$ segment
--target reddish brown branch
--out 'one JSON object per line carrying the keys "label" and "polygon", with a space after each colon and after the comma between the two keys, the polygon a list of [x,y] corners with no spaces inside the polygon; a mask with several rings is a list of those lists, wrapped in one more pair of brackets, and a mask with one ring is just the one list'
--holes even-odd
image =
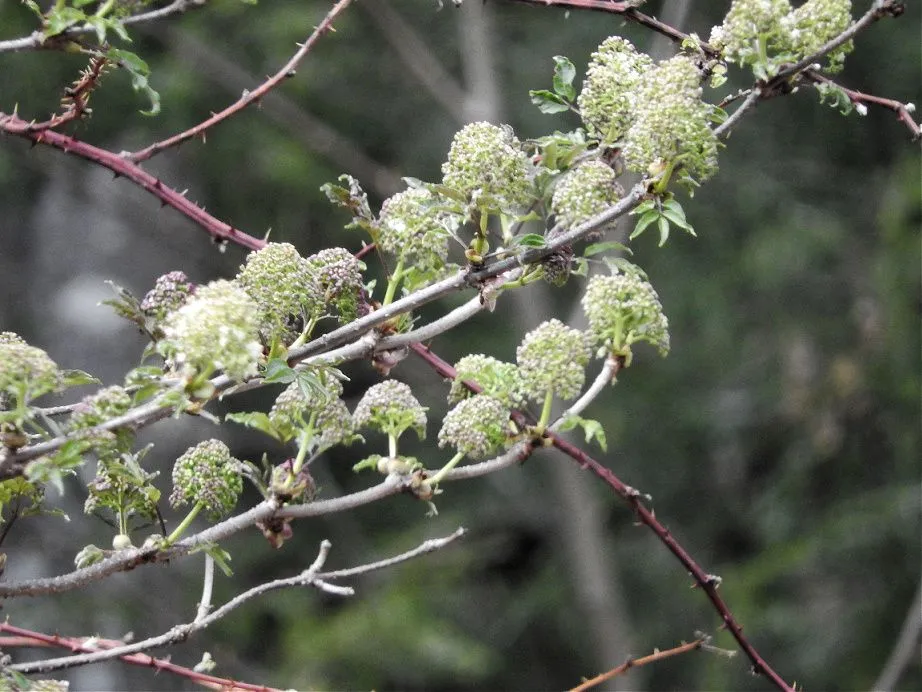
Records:
{"label": "reddish brown branch", "polygon": [[162,183],[160,179],[143,170],[140,166],[114,153],[52,130],[34,130],[34,125],[18,117],[0,112],[0,131],[26,138],[35,143],[51,146],[97,164],[110,170],[118,176],[124,177],[159,199],[164,204],[172,207],[203,228],[217,241],[232,242],[251,250],[257,250],[264,246],[264,241],[249,235],[216,218],[175,190]]}
{"label": "reddish brown branch", "polygon": [[[779,91],[779,87],[798,72],[814,83],[827,83],[841,90],[855,103],[871,104],[895,111],[900,121],[908,127],[914,140],[921,139],[920,126],[912,117],[910,108],[896,100],[866,94],[846,88],[813,70],[805,69],[819,58],[883,17],[899,17],[903,12],[903,2],[899,0],[886,0],[873,7],[838,37],[832,40],[818,52],[787,68],[765,85],[763,97],[767,98],[778,93],[788,93],[788,90]],[[507,0],[505,1],[544,7],[560,7],[570,9],[596,11],[623,16],[627,20],[648,28],[678,43],[688,39],[690,35],[639,11],[629,2],[618,2],[614,0]],[[708,58],[720,58],[720,52],[713,46],[699,39],[695,43]]]}
{"label": "reddish brown branch", "polygon": [[28,124],[28,129],[33,132],[54,129],[90,113],[88,106],[90,95],[97,85],[108,63],[108,59],[104,56],[95,56],[90,59],[89,64],[71,86],[65,89],[64,96],[61,101],[62,112],[54,115],[48,120],[41,122],[33,122]]}
{"label": "reddish brown branch", "polygon": [[[129,664],[153,668],[158,671],[165,671],[190,679],[203,686],[229,692],[239,690],[258,692],[280,692],[275,688],[241,682],[206,674],[172,663],[168,660],[155,658],[145,654],[124,654],[118,658]],[[45,634],[17,627],[5,622],[0,622],[0,631],[16,635],[18,639],[4,638],[3,642],[4,646],[47,646],[63,648],[73,652],[81,652],[90,653],[98,650],[123,646],[124,642],[93,638],[94,646],[88,645],[86,640]]]}
{"label": "reddish brown branch", "polygon": [[[550,431],[545,434],[555,447],[578,463],[582,468],[590,470],[604,482],[631,507],[638,520],[652,530],[663,544],[670,550],[689,572],[699,588],[703,590],[721,617],[724,626],[729,630],[751,662],[753,673],[764,675],[781,690],[794,691],[766,662],[743,634],[742,628],[717,591],[721,579],[705,572],[691,556],[656,518],[653,512],[644,505],[641,493],[623,482],[609,469],[577,447]],[[453,367],[434,353],[428,347],[415,343],[411,349],[441,376],[453,379],[457,373]],[[524,414],[514,411],[511,416],[518,425],[524,426],[530,423]],[[463,381],[472,391],[481,391],[475,382]]]}
{"label": "reddish brown branch", "polygon": [[[596,11],[619,15],[630,21],[646,27],[678,43],[690,37],[689,35],[636,9],[635,3],[610,0],[505,0],[509,2],[514,2],[542,7],[559,7],[569,9]],[[699,40],[698,44],[703,52],[710,58],[720,57],[716,48],[705,42]]]}
{"label": "reddish brown branch", "polygon": [[130,154],[126,157],[136,163],[149,159],[160,152],[197,136],[203,136],[208,129],[229,118],[254,103],[283,81],[293,76],[298,65],[323,35],[333,30],[332,23],[343,10],[350,4],[352,0],[339,0],[328,13],[307,40],[284,66],[274,75],[266,80],[252,91],[246,91],[240,99],[223,110],[204,121],[176,135],[151,145],[139,151]]}
{"label": "reddish brown branch", "polygon": [[608,680],[623,674],[631,669],[641,667],[674,656],[700,649],[708,637],[700,637],[695,640],[664,651],[656,651],[652,654],[636,659],[629,659],[624,663],[606,672],[587,680],[570,690],[570,692],[584,692]]}
{"label": "reddish brown branch", "polygon": [[827,84],[843,92],[853,104],[869,104],[879,106],[894,111],[897,115],[898,120],[904,124],[910,130],[913,140],[919,140],[922,135],[922,130],[912,115],[913,110],[911,106],[895,100],[877,96],[850,89],[837,83],[814,70],[808,70],[804,72],[805,78],[817,84]]}

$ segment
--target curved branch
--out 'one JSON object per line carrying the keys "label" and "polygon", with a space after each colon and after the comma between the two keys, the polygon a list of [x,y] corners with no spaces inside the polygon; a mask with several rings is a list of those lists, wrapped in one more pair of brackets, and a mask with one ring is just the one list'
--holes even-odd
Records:
{"label": "curved branch", "polygon": [[390,558],[348,569],[321,573],[332,544],[325,539],[321,544],[317,557],[308,569],[293,577],[274,580],[258,585],[238,595],[205,617],[171,628],[168,632],[137,642],[99,651],[26,663],[9,665],[9,669],[24,673],[43,673],[118,658],[183,641],[196,632],[210,626],[250,600],[270,591],[286,588],[310,586],[331,594],[343,596],[355,595],[353,588],[331,585],[326,582],[383,569],[443,548],[465,534],[464,528],[460,528],[445,538],[427,540],[415,548]]}
{"label": "curved branch", "polygon": [[258,100],[280,83],[294,75],[297,67],[322,36],[333,30],[332,23],[353,0],[339,0],[327,14],[307,40],[284,66],[274,75],[266,80],[252,91],[248,91],[234,103],[206,120],[176,135],[151,145],[139,151],[125,155],[127,159],[136,164],[149,159],[160,152],[204,133],[212,127],[241,111]]}
{"label": "curved branch", "polygon": [[[514,2],[542,7],[558,7],[568,9],[596,11],[620,15],[627,20],[648,28],[664,36],[677,43],[684,41],[689,35],[653,17],[641,12],[636,8],[637,2],[633,0],[629,0],[622,2],[611,0],[505,0],[509,2]],[[708,43],[701,41],[697,41],[701,49],[709,58],[719,57],[719,51]]]}
{"label": "curved branch", "polygon": [[[751,662],[754,673],[764,675],[780,689],[789,692],[795,692],[766,662],[744,635],[741,627],[717,591],[720,581],[720,577],[706,573],[665,527],[656,518],[654,514],[642,501],[642,494],[622,481],[609,469],[574,445],[552,432],[548,432],[546,436],[554,446],[579,464],[583,469],[589,469],[629,505],[639,522],[651,529],[662,543],[672,552],[694,579],[697,587],[703,590],[721,617],[723,624],[732,634]],[[415,345],[412,350],[441,376],[454,379],[457,373],[453,367],[426,347]],[[524,414],[514,410],[511,417],[522,428],[531,423]],[[464,381],[472,391],[479,391],[477,384]]]}
{"label": "curved branch", "polygon": [[[0,53],[27,50],[32,50],[57,47],[62,42],[59,40],[95,32],[96,28],[87,25],[72,27],[58,35],[50,38],[55,39],[49,42],[47,37],[41,31],[36,31],[27,37],[0,41]],[[128,17],[122,20],[123,25],[134,25],[154,21],[185,12],[186,10],[200,7],[206,4],[207,0],[175,0],[170,4],[164,7]]]}
{"label": "curved branch", "polygon": [[[206,686],[214,686],[218,689],[234,692],[241,690],[256,692],[282,692],[274,688],[221,678],[178,665],[168,660],[155,658],[141,653],[120,655],[119,659],[125,663],[154,669],[158,672],[163,671],[187,678]],[[124,642],[93,638],[94,647],[88,639],[64,637],[57,635],[50,635],[25,629],[11,625],[7,622],[0,622],[0,632],[9,632],[25,639],[25,646],[34,645],[51,646],[88,653],[96,651],[102,647],[109,649],[122,646]]]}
{"label": "curved branch", "polygon": [[185,192],[181,193],[166,185],[158,178],[145,171],[138,165],[117,154],[76,139],[68,135],[49,130],[33,131],[31,123],[14,114],[0,113],[0,131],[25,138],[36,144],[44,144],[92,162],[110,170],[118,177],[124,177],[158,199],[165,205],[175,209],[207,231],[215,241],[232,242],[251,250],[261,249],[265,242],[239,230],[209,214],[202,208],[185,197]]}

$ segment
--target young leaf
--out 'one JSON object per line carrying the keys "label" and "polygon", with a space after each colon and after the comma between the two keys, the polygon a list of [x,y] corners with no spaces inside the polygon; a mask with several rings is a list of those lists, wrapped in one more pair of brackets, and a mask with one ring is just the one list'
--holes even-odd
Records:
{"label": "young leaf", "polygon": [[272,358],[267,362],[264,378],[265,382],[270,383],[282,383],[287,384],[293,381],[297,377],[297,373],[290,367],[284,359],[278,358]]}
{"label": "young leaf", "polygon": [[614,241],[604,242],[591,244],[586,247],[583,253],[583,257],[590,257],[595,255],[613,250],[621,251],[632,255],[632,251],[626,246],[621,243]]}
{"label": "young leaf", "polygon": [[584,433],[586,443],[595,442],[603,451],[607,451],[607,440],[603,426],[598,421],[590,419],[585,419],[576,415],[570,415],[562,423],[560,430],[564,432],[580,427]]}
{"label": "young leaf", "polygon": [[564,98],[548,90],[531,90],[529,93],[532,103],[538,107],[541,112],[548,114],[552,114],[569,110],[570,106]]}
{"label": "young leaf", "polygon": [[575,77],[576,71],[572,62],[564,56],[554,56],[555,66],[553,81],[554,92],[564,98],[568,101],[572,101],[576,95],[575,90],[572,84]]}
{"label": "young leaf", "polygon": [[149,110],[140,112],[144,115],[154,116],[160,112],[160,94],[150,86],[148,80],[150,73],[147,63],[136,54],[130,51],[114,48],[110,48],[107,52],[107,57],[126,69],[131,76],[132,86],[135,91],[144,93],[150,101],[151,106]]}

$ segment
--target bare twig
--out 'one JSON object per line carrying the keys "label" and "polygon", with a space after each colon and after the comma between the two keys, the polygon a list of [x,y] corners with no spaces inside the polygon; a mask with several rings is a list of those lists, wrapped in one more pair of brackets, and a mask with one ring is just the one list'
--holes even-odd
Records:
{"label": "bare twig", "polygon": [[[55,41],[48,41],[44,34],[38,30],[27,37],[0,41],[0,53],[7,52],[48,48],[56,48],[64,44],[61,40],[95,32],[96,28],[89,25],[70,27],[64,32],[54,37]],[[206,4],[206,0],[175,0],[170,4],[164,7],[128,17],[122,20],[123,25],[134,25],[159,20],[173,15],[182,13],[189,9],[200,7]]]}
{"label": "bare twig", "polygon": [[[308,149],[326,158],[334,167],[351,173],[379,197],[386,198],[402,188],[401,177],[396,171],[374,159],[354,141],[322,119],[314,115],[279,88],[262,96],[259,105],[259,112],[285,130]],[[258,83],[257,79],[229,57],[180,27],[171,27],[167,34],[170,46],[179,55],[196,65],[197,76],[221,86],[231,92],[239,93],[241,85]]]}
{"label": "bare twig", "polygon": [[584,692],[626,672],[631,669],[641,667],[671,657],[700,649],[708,637],[700,637],[695,640],[663,651],[655,650],[652,654],[636,659],[629,659],[624,663],[606,672],[584,682],[570,690],[570,692]]}
{"label": "bare twig", "polygon": [[623,359],[610,356],[605,361],[602,368],[588,389],[571,405],[564,411],[554,423],[550,425],[549,429],[556,432],[568,417],[580,415],[604,390],[610,384],[614,382],[618,373],[623,366]]}
{"label": "bare twig", "polygon": [[176,135],[151,145],[139,151],[127,155],[126,158],[136,163],[147,160],[160,152],[197,136],[203,135],[207,130],[255,103],[263,96],[283,81],[295,75],[297,67],[322,36],[333,30],[332,22],[351,4],[352,0],[339,0],[327,14],[305,42],[286,64],[274,75],[267,79],[253,90],[245,92],[241,98],[223,110],[204,121]]}
{"label": "bare twig", "polygon": [[27,663],[13,664],[8,668],[23,673],[43,673],[116,658],[173,644],[186,639],[196,632],[206,628],[252,599],[270,591],[286,588],[310,586],[331,594],[342,596],[354,595],[353,588],[329,584],[328,582],[386,568],[443,548],[466,533],[462,527],[447,537],[427,540],[415,548],[388,559],[352,568],[324,573],[320,571],[325,563],[331,547],[331,542],[324,540],[321,544],[317,557],[308,569],[293,577],[266,582],[243,592],[203,618],[197,618],[193,622],[176,626],[163,634],[140,641],[103,650]]}
{"label": "bare twig", "polygon": [[212,607],[211,603],[214,579],[214,568],[215,566],[214,559],[211,554],[205,553],[205,565],[203,581],[202,597],[198,605],[195,622],[199,622],[207,616]]}

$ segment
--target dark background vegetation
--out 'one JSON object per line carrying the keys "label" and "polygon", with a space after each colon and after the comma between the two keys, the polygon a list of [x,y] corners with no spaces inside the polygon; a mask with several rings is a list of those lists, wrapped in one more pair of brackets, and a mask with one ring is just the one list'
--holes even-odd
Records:
{"label": "dark background vegetation", "polygon": [[[710,571],[723,577],[722,593],[755,645],[787,680],[815,690],[868,688],[890,653],[920,580],[920,172],[918,148],[888,110],[842,117],[807,90],[763,104],[735,130],[720,160],[721,172],[684,205],[699,237],[676,236],[661,250],[649,234],[632,247],[660,293],[672,326],[673,352],[666,361],[644,351],[590,411],[608,431],[609,451],[599,456],[628,483],[652,495],[657,515]],[[311,591],[269,594],[171,652],[174,662],[192,665],[205,648],[219,661],[218,674],[280,687],[355,689],[560,689],[622,661],[708,632],[726,649],[735,644],[677,562],[607,489],[550,450],[520,468],[446,488],[435,520],[407,497],[295,525],[295,538],[277,553],[253,530],[228,542],[236,575],[218,580],[219,602],[261,580],[297,573],[311,562],[322,537],[333,540],[330,566],[348,566],[390,555],[464,524],[472,533],[450,549],[359,581],[355,598],[343,602]],[[358,1],[273,99],[144,166],[247,233],[295,243],[305,254],[333,244],[358,249],[361,240],[318,189],[344,171],[362,178],[376,205],[406,176],[436,181],[453,133],[470,118],[509,122],[523,139],[577,126],[573,117],[541,115],[529,102],[528,88],[547,88],[554,54],[568,55],[582,71],[595,45],[614,32],[664,56],[669,44],[612,16],[469,0],[461,11],[429,0]],[[108,278],[142,295],[158,275],[179,267],[199,282],[232,275],[245,254],[233,246],[221,255],[202,231],[123,181],[61,153],[5,137],[0,147],[0,328],[18,331],[66,367],[87,369],[113,384],[138,361],[141,337],[99,307]],[[146,119],[124,75],[113,74],[94,97],[94,117],[75,134],[113,150],[136,149],[201,120],[277,69],[329,8],[326,2],[266,0],[254,7],[225,0],[136,33],[136,50],[150,62],[164,113]],[[4,603],[13,624],[69,635],[148,636],[192,617],[200,591],[200,557],[115,577],[82,592]],[[89,470],[62,497],[48,494],[72,519],[25,519],[9,536],[7,580],[67,571],[82,545],[111,541],[110,527],[80,514]],[[860,36],[840,80],[854,89],[920,103],[919,7],[910,2],[904,18],[881,22]],[[510,360],[521,336],[549,314],[570,315],[579,289],[573,285],[555,293],[538,286],[432,343],[447,360],[479,351]],[[0,55],[0,109],[43,118],[82,66],[79,56],[34,52]],[[698,652],[633,673],[621,684],[632,689],[765,689],[766,681],[749,677],[746,661]],[[237,430],[171,420],[146,433],[166,493],[171,462],[188,444],[221,435],[241,458],[282,460],[286,450]],[[448,388],[420,362],[409,358],[395,369],[430,407],[429,441],[415,449],[433,467],[445,456],[432,444]],[[114,664],[70,672],[74,688],[181,688],[184,681]],[[338,450],[314,466],[324,497],[360,488],[373,481],[349,470],[367,448]],[[662,11],[705,37],[728,3],[671,3]],[[0,0],[1,39],[30,33],[34,18],[18,2]],[[380,376],[361,362],[347,367],[351,401]],[[389,8],[429,50],[417,53],[410,39],[385,37],[397,26]],[[271,392],[229,401],[234,410],[269,405]],[[918,657],[899,683],[902,689],[922,689]],[[418,79],[420,71],[435,77],[439,98]],[[747,85],[744,74],[718,94]],[[435,315],[461,298],[428,309]]]}

